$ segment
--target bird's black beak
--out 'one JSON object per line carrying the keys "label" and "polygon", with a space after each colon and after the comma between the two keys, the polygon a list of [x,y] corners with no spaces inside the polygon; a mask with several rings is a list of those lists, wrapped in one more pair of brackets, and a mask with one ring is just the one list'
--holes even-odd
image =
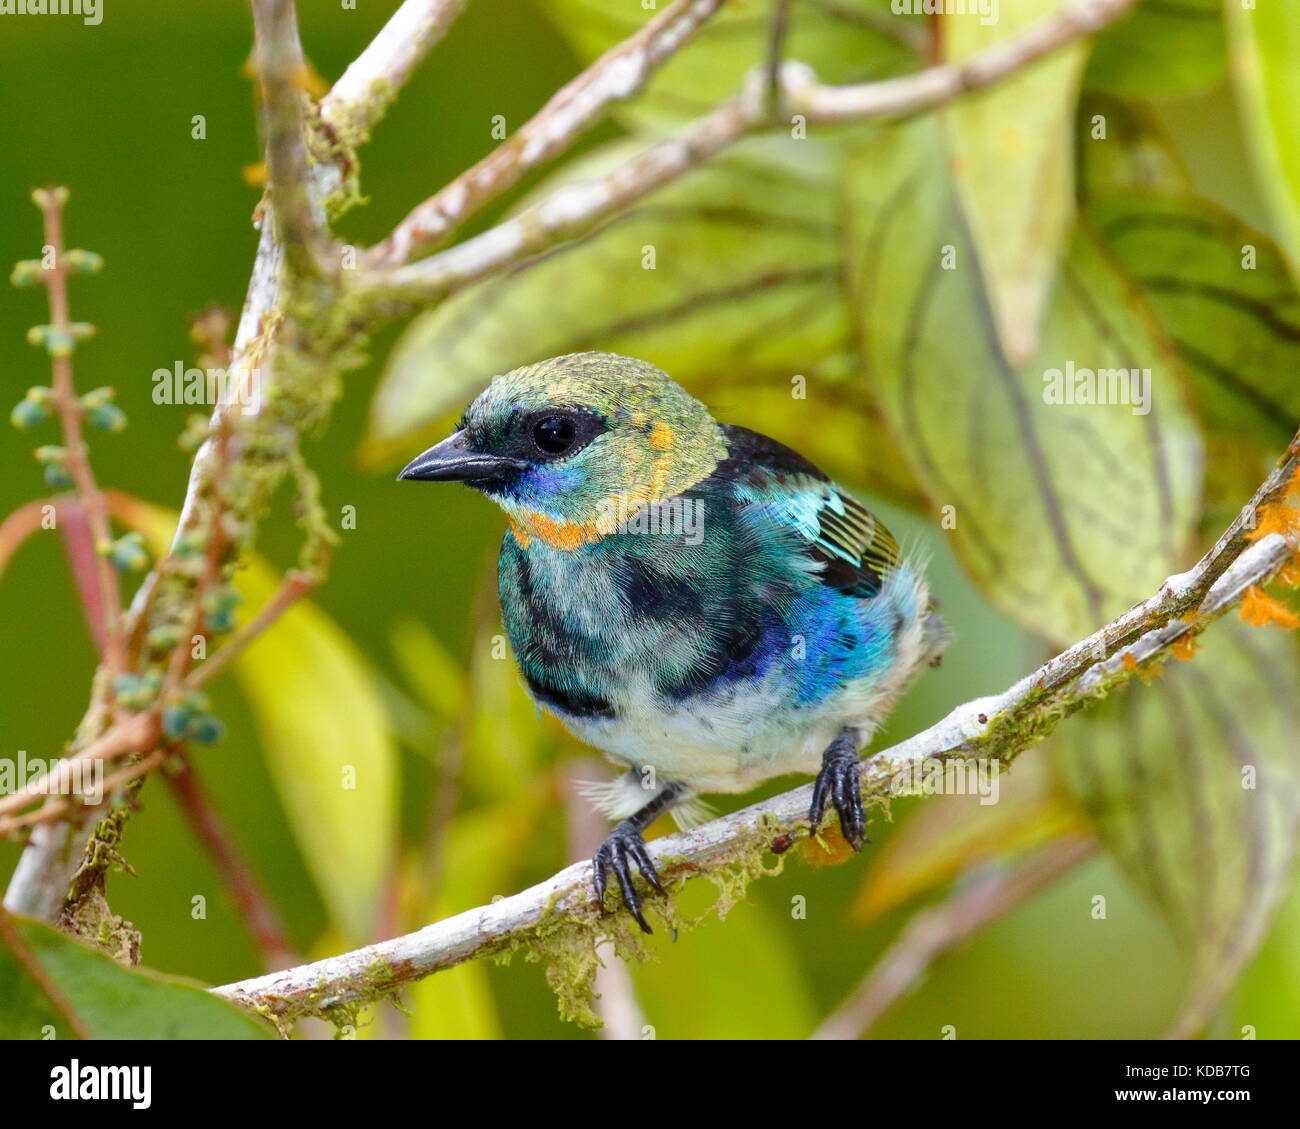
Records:
{"label": "bird's black beak", "polygon": [[458,431],[416,457],[398,474],[398,480],[484,482],[497,482],[509,473],[527,469],[528,463],[518,459],[475,452],[463,449],[466,438],[464,431]]}

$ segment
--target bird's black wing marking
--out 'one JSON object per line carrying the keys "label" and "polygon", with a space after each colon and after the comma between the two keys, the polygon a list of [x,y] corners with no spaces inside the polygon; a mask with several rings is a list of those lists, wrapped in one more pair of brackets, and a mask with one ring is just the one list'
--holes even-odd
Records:
{"label": "bird's black wing marking", "polygon": [[718,478],[742,484],[756,492],[768,492],[788,503],[792,524],[806,537],[808,554],[823,566],[819,577],[827,585],[862,598],[873,596],[880,590],[884,574],[901,559],[898,545],[888,528],[855,499],[838,488],[821,470],[795,451],[759,433],[733,425],[722,425],[730,453],[714,472]]}

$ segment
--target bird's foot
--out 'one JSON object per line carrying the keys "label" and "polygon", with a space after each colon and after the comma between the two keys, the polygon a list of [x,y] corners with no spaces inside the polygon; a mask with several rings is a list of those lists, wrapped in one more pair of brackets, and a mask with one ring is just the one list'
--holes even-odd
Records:
{"label": "bird's foot", "polygon": [[643,931],[648,934],[654,933],[644,916],[641,899],[633,884],[631,866],[633,862],[651,886],[661,895],[666,895],[656,870],[649,856],[640,830],[625,820],[614,828],[611,834],[597,850],[593,860],[593,879],[597,904],[603,907],[606,887],[606,871],[611,871],[615,875],[626,906]]}
{"label": "bird's foot", "polygon": [[839,813],[841,832],[856,852],[868,841],[865,832],[865,812],[861,795],[861,764],[854,736],[846,731],[838,736],[824,752],[822,766],[815,782],[810,812],[810,823],[814,835],[820,826],[828,798]]}

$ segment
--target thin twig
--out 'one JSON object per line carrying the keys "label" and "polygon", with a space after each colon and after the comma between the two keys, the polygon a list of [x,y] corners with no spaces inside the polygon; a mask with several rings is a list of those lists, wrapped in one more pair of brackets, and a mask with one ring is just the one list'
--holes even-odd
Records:
{"label": "thin twig", "polygon": [[225,824],[213,806],[187,757],[179,754],[164,775],[190,827],[211,858],[234,902],[239,915],[248,928],[269,972],[294,964],[298,958],[278,915]]}
{"label": "thin twig", "polygon": [[79,1040],[89,1040],[91,1036],[87,1027],[22,938],[15,920],[4,907],[0,904],[0,939],[10,950],[26,974],[45,996],[55,1011],[67,1024],[74,1037]]}
{"label": "thin twig", "polygon": [[[602,963],[595,973],[594,992],[596,998],[595,1009],[603,1024],[600,1030],[601,1038],[613,1041],[633,1041],[642,1039],[646,1020],[627,965],[616,957],[612,943],[598,945],[597,955]],[[581,794],[580,783],[599,774],[602,765],[593,758],[584,758],[567,765],[563,777],[565,809],[568,827],[569,856],[582,859],[592,857],[608,833],[606,821]]]}
{"label": "thin twig", "polygon": [[[82,431],[82,407],[74,387],[71,352],[58,352],[52,358],[53,392],[62,428],[67,471],[74,484],[97,547],[110,543],[111,534],[106,505],[92,469]],[[52,331],[68,335],[70,322],[62,224],[62,211],[68,195],[66,188],[51,188],[33,194],[43,216],[45,244],[53,250],[54,265],[43,273],[48,294]],[[122,639],[121,599],[117,579],[109,560],[97,555],[95,568],[103,613],[103,659],[111,690],[112,681],[126,669]]]}
{"label": "thin twig", "polygon": [[373,40],[349,66],[320,103],[320,115],[323,122],[337,134],[345,132],[355,138],[364,138],[383,115],[392,99],[413,71],[445,34],[467,5],[467,0],[405,0]]}
{"label": "thin twig", "polygon": [[[887,795],[896,777],[933,758],[980,756],[1006,762],[1045,737],[1061,718],[1148,669],[1184,634],[1200,631],[1240,599],[1248,588],[1264,583],[1296,556],[1298,536],[1271,533],[1252,542],[1227,536],[1190,571],[1167,579],[1155,595],[999,694],[966,702],[928,729],[872,757],[863,767],[863,796]],[[341,1004],[350,1004],[516,942],[541,925],[552,931],[566,920],[576,927],[597,928],[598,913],[591,890],[591,864],[576,863],[524,892],[457,915],[404,936],[290,970],[213,989],[221,995],[287,1019]],[[762,849],[778,836],[806,834],[812,785],[805,785],[695,828],[653,841],[647,848],[662,878],[674,887],[702,870],[734,860],[738,851]],[[1293,481],[1300,463],[1299,434],[1276,470],[1255,498],[1279,497],[1274,480]],[[1116,650],[1109,646],[1117,639],[1133,640]],[[1219,578],[1204,592],[1207,576]]]}
{"label": "thin twig", "polygon": [[295,603],[314,589],[318,579],[307,573],[291,569],[273,596],[252,620],[243,625],[204,663],[190,674],[186,681],[188,688],[197,688],[219,673],[238,657],[249,644],[269,628]]}
{"label": "thin twig", "polygon": [[[98,760],[111,760],[135,752],[143,752],[153,748],[161,737],[161,723],[157,710],[127,715],[113,725],[94,741],[56,761],[50,770],[15,792],[0,798],[0,816],[8,816],[37,800],[42,800],[49,794],[54,783],[75,764],[88,764]],[[11,826],[9,822],[0,819],[0,836],[11,834],[17,825]]]}
{"label": "thin twig", "polygon": [[958,888],[945,902],[914,914],[895,941],[844,1002],[809,1037],[815,1040],[852,1040],[861,1038],[887,1011],[919,983],[936,959],[1019,905],[1090,856],[1097,844],[1087,836],[1064,838],[1038,851],[1029,861],[1009,869],[1000,868],[973,875],[969,884]]}
{"label": "thin twig", "polygon": [[293,0],[251,0],[255,27],[255,69],[261,95],[270,201],[285,251],[301,275],[324,274],[331,268],[330,239],[323,212],[308,190],[308,156],[306,147],[304,102],[308,71],[301,45]]}
{"label": "thin twig", "polygon": [[503,194],[527,172],[566,150],[615,103],[638,95],[661,64],[670,59],[727,0],[678,0],[621,44],[616,45],[554,95],[539,112],[487,156],[414,209],[387,238],[368,253],[365,260],[371,267],[392,267],[406,262],[415,254],[442,241],[480,209]]}
{"label": "thin twig", "polygon": [[[358,283],[360,291],[378,305],[436,300],[557,244],[580,236],[649,193],[673,181],[745,137],[780,124],[771,115],[761,68],[738,97],[722,104],[668,138],[653,145],[596,179],[562,186],[524,210],[479,235],[415,263],[370,272]],[[1057,14],[962,61],[930,67],[909,76],[849,86],[822,86],[803,63],[785,63],[780,70],[783,110],[815,122],[831,124],[910,116],[985,87],[1091,34],[1125,13],[1137,0],[1071,0]],[[564,148],[574,139],[566,134]]]}

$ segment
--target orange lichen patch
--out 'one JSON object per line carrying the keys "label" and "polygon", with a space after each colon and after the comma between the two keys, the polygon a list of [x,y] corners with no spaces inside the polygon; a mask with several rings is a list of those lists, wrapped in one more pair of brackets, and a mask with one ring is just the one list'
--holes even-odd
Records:
{"label": "orange lichen patch", "polygon": [[1272,623],[1289,630],[1300,626],[1300,618],[1285,605],[1267,594],[1262,587],[1255,585],[1247,589],[1242,601],[1240,617],[1244,622],[1256,626],[1266,626]]}
{"label": "orange lichen patch", "polygon": [[649,436],[649,443],[654,450],[665,451],[671,447],[675,436],[673,429],[663,422],[657,422],[653,427]]}
{"label": "orange lichen patch", "polygon": [[819,837],[800,840],[797,845],[797,852],[802,861],[813,866],[825,866],[838,865],[845,862],[855,854],[851,844],[846,840],[837,823],[832,823],[821,832]]}
{"label": "orange lichen patch", "polygon": [[1292,587],[1300,586],[1300,552],[1297,552],[1287,559],[1276,574],[1276,579],[1284,585]]}
{"label": "orange lichen patch", "polygon": [[1283,501],[1279,501],[1258,507],[1255,528],[1245,533],[1245,538],[1250,541],[1256,541],[1270,534],[1275,533],[1288,537],[1300,536],[1300,511]]}
{"label": "orange lichen patch", "polygon": [[1135,656],[1131,653],[1125,653],[1122,658],[1122,665],[1124,669],[1130,672],[1135,672],[1138,668],[1138,664]]}
{"label": "orange lichen patch", "polygon": [[1202,644],[1197,636],[1188,633],[1181,636],[1171,645],[1170,651],[1174,657],[1180,661],[1190,661]]}

